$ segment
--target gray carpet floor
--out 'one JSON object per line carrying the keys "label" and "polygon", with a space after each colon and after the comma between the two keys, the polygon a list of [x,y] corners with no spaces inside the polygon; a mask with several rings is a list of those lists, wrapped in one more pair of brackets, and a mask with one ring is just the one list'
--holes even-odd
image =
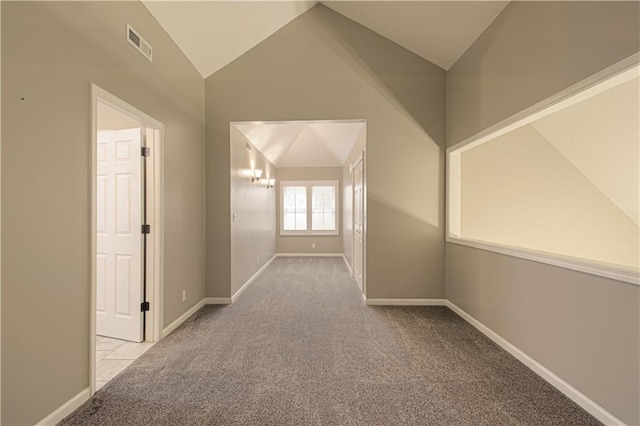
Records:
{"label": "gray carpet floor", "polygon": [[349,276],[343,260],[339,258],[278,258],[231,306],[205,306],[179,328],[152,348],[60,424],[65,425],[198,425],[221,424],[257,425],[597,425],[596,420],[446,307],[365,307],[355,283]]}

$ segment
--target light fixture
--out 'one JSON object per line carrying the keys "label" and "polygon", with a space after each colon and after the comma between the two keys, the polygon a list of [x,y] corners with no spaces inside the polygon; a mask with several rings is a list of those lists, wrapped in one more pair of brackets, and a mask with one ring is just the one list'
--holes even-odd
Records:
{"label": "light fixture", "polygon": [[254,182],[259,181],[262,175],[262,170],[260,169],[257,169],[253,170],[253,175],[251,178],[251,182]]}
{"label": "light fixture", "polygon": [[273,188],[275,183],[275,179],[266,179],[267,183],[266,187],[269,188]]}

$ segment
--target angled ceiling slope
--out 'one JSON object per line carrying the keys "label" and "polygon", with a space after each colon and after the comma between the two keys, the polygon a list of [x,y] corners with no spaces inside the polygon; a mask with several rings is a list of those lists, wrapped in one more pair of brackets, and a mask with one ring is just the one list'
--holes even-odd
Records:
{"label": "angled ceiling slope", "polygon": [[251,49],[282,27],[315,5],[316,1],[166,1],[142,0],[143,3],[185,54],[204,78],[209,76]]}
{"label": "angled ceiling slope", "polygon": [[262,123],[240,122],[232,123],[267,159],[277,167],[340,167],[344,165],[348,156],[365,126],[364,121],[298,121],[274,123]]}
{"label": "angled ceiling slope", "polygon": [[[194,65],[204,78],[209,76],[245,53],[285,25],[316,5],[317,1],[228,1],[222,0],[170,1],[141,0]],[[443,68],[447,71],[502,11],[509,1],[327,1],[322,3],[339,13]]]}
{"label": "angled ceiling slope", "polygon": [[533,127],[577,168],[590,181],[637,225],[640,224],[640,104],[638,96],[640,92],[640,78],[636,77],[626,82],[532,123]]}
{"label": "angled ceiling slope", "polygon": [[325,1],[324,4],[341,14],[357,22],[446,70],[451,67],[495,19],[509,2],[504,1]]}

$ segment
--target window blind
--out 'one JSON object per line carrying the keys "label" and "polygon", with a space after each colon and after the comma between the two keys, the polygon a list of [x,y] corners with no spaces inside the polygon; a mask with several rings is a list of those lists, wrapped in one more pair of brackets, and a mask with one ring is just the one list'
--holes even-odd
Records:
{"label": "window blind", "polygon": [[312,230],[317,231],[331,231],[336,230],[336,199],[335,186],[312,186]]}
{"label": "window blind", "polygon": [[307,188],[304,186],[285,186],[283,193],[283,209],[284,213],[283,218],[283,229],[289,231],[302,231],[307,230]]}

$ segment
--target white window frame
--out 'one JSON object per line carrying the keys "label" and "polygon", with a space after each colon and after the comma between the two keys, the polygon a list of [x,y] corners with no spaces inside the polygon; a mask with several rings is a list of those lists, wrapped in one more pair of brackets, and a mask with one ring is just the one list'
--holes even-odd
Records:
{"label": "white window frame", "polygon": [[536,250],[525,247],[513,246],[482,240],[475,240],[461,236],[461,190],[461,153],[576,103],[616,86],[637,76],[640,71],[640,54],[636,54],[523,111],[447,149],[446,179],[447,193],[447,222],[446,241],[448,242],[556,266],[616,280],[640,286],[640,271],[636,268],[614,265],[587,259]]}
{"label": "white window frame", "polygon": [[[280,185],[279,192],[280,192],[279,203],[280,218],[279,231],[280,236],[340,236],[340,186],[338,180],[311,180],[301,181],[289,180],[287,181],[280,181]],[[333,186],[335,189],[335,216],[336,229],[331,231],[316,231],[312,230],[312,186]],[[284,230],[284,188],[288,186],[302,186],[306,187],[307,215],[307,230]]]}

